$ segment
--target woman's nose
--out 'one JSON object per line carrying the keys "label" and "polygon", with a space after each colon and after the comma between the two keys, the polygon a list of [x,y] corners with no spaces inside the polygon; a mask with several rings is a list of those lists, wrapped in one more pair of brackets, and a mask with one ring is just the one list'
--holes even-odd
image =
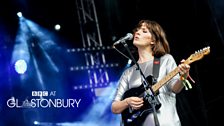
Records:
{"label": "woman's nose", "polygon": [[138,31],[134,33],[136,34],[134,35],[140,35],[139,31]]}

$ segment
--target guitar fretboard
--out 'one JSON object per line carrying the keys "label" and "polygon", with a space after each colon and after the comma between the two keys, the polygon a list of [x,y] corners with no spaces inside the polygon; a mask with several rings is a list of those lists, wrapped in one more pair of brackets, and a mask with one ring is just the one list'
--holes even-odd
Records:
{"label": "guitar fretboard", "polygon": [[168,81],[176,75],[179,71],[178,72],[178,67],[176,67],[173,71],[168,74],[161,80],[152,86],[152,90],[155,92],[157,92],[159,89],[161,87]]}

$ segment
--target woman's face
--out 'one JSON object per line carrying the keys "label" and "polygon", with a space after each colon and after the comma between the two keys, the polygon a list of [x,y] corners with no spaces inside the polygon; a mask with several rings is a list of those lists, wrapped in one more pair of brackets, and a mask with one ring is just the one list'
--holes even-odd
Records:
{"label": "woman's face", "polygon": [[153,45],[152,35],[149,31],[149,29],[147,28],[145,23],[143,23],[141,27],[137,29],[135,33],[134,34],[134,39],[133,44],[137,47],[146,47],[151,45],[152,43]]}

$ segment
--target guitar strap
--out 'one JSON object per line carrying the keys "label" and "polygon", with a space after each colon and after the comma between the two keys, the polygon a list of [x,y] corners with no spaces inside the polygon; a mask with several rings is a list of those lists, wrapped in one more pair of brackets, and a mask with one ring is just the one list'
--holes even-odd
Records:
{"label": "guitar strap", "polygon": [[154,57],[153,66],[153,81],[152,79],[153,83],[154,85],[157,81],[157,79],[159,75],[160,62],[160,58],[158,57]]}

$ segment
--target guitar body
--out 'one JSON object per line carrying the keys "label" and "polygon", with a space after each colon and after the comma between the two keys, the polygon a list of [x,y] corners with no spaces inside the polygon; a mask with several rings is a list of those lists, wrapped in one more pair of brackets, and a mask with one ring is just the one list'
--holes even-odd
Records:
{"label": "guitar body", "polygon": [[[121,114],[124,125],[125,126],[140,126],[144,121],[148,114],[153,112],[153,108],[152,107],[149,103],[144,95],[145,89],[142,83],[139,87],[133,88],[130,89],[125,92],[123,96],[123,99],[134,96],[141,97],[143,97],[144,103],[144,105],[138,110],[131,110],[131,108],[128,108],[124,110]],[[148,82],[152,82],[153,77],[151,76],[149,76],[146,78]],[[161,104],[156,104],[155,108],[156,108],[157,111],[161,106]],[[149,85],[151,85],[150,83]]]}

